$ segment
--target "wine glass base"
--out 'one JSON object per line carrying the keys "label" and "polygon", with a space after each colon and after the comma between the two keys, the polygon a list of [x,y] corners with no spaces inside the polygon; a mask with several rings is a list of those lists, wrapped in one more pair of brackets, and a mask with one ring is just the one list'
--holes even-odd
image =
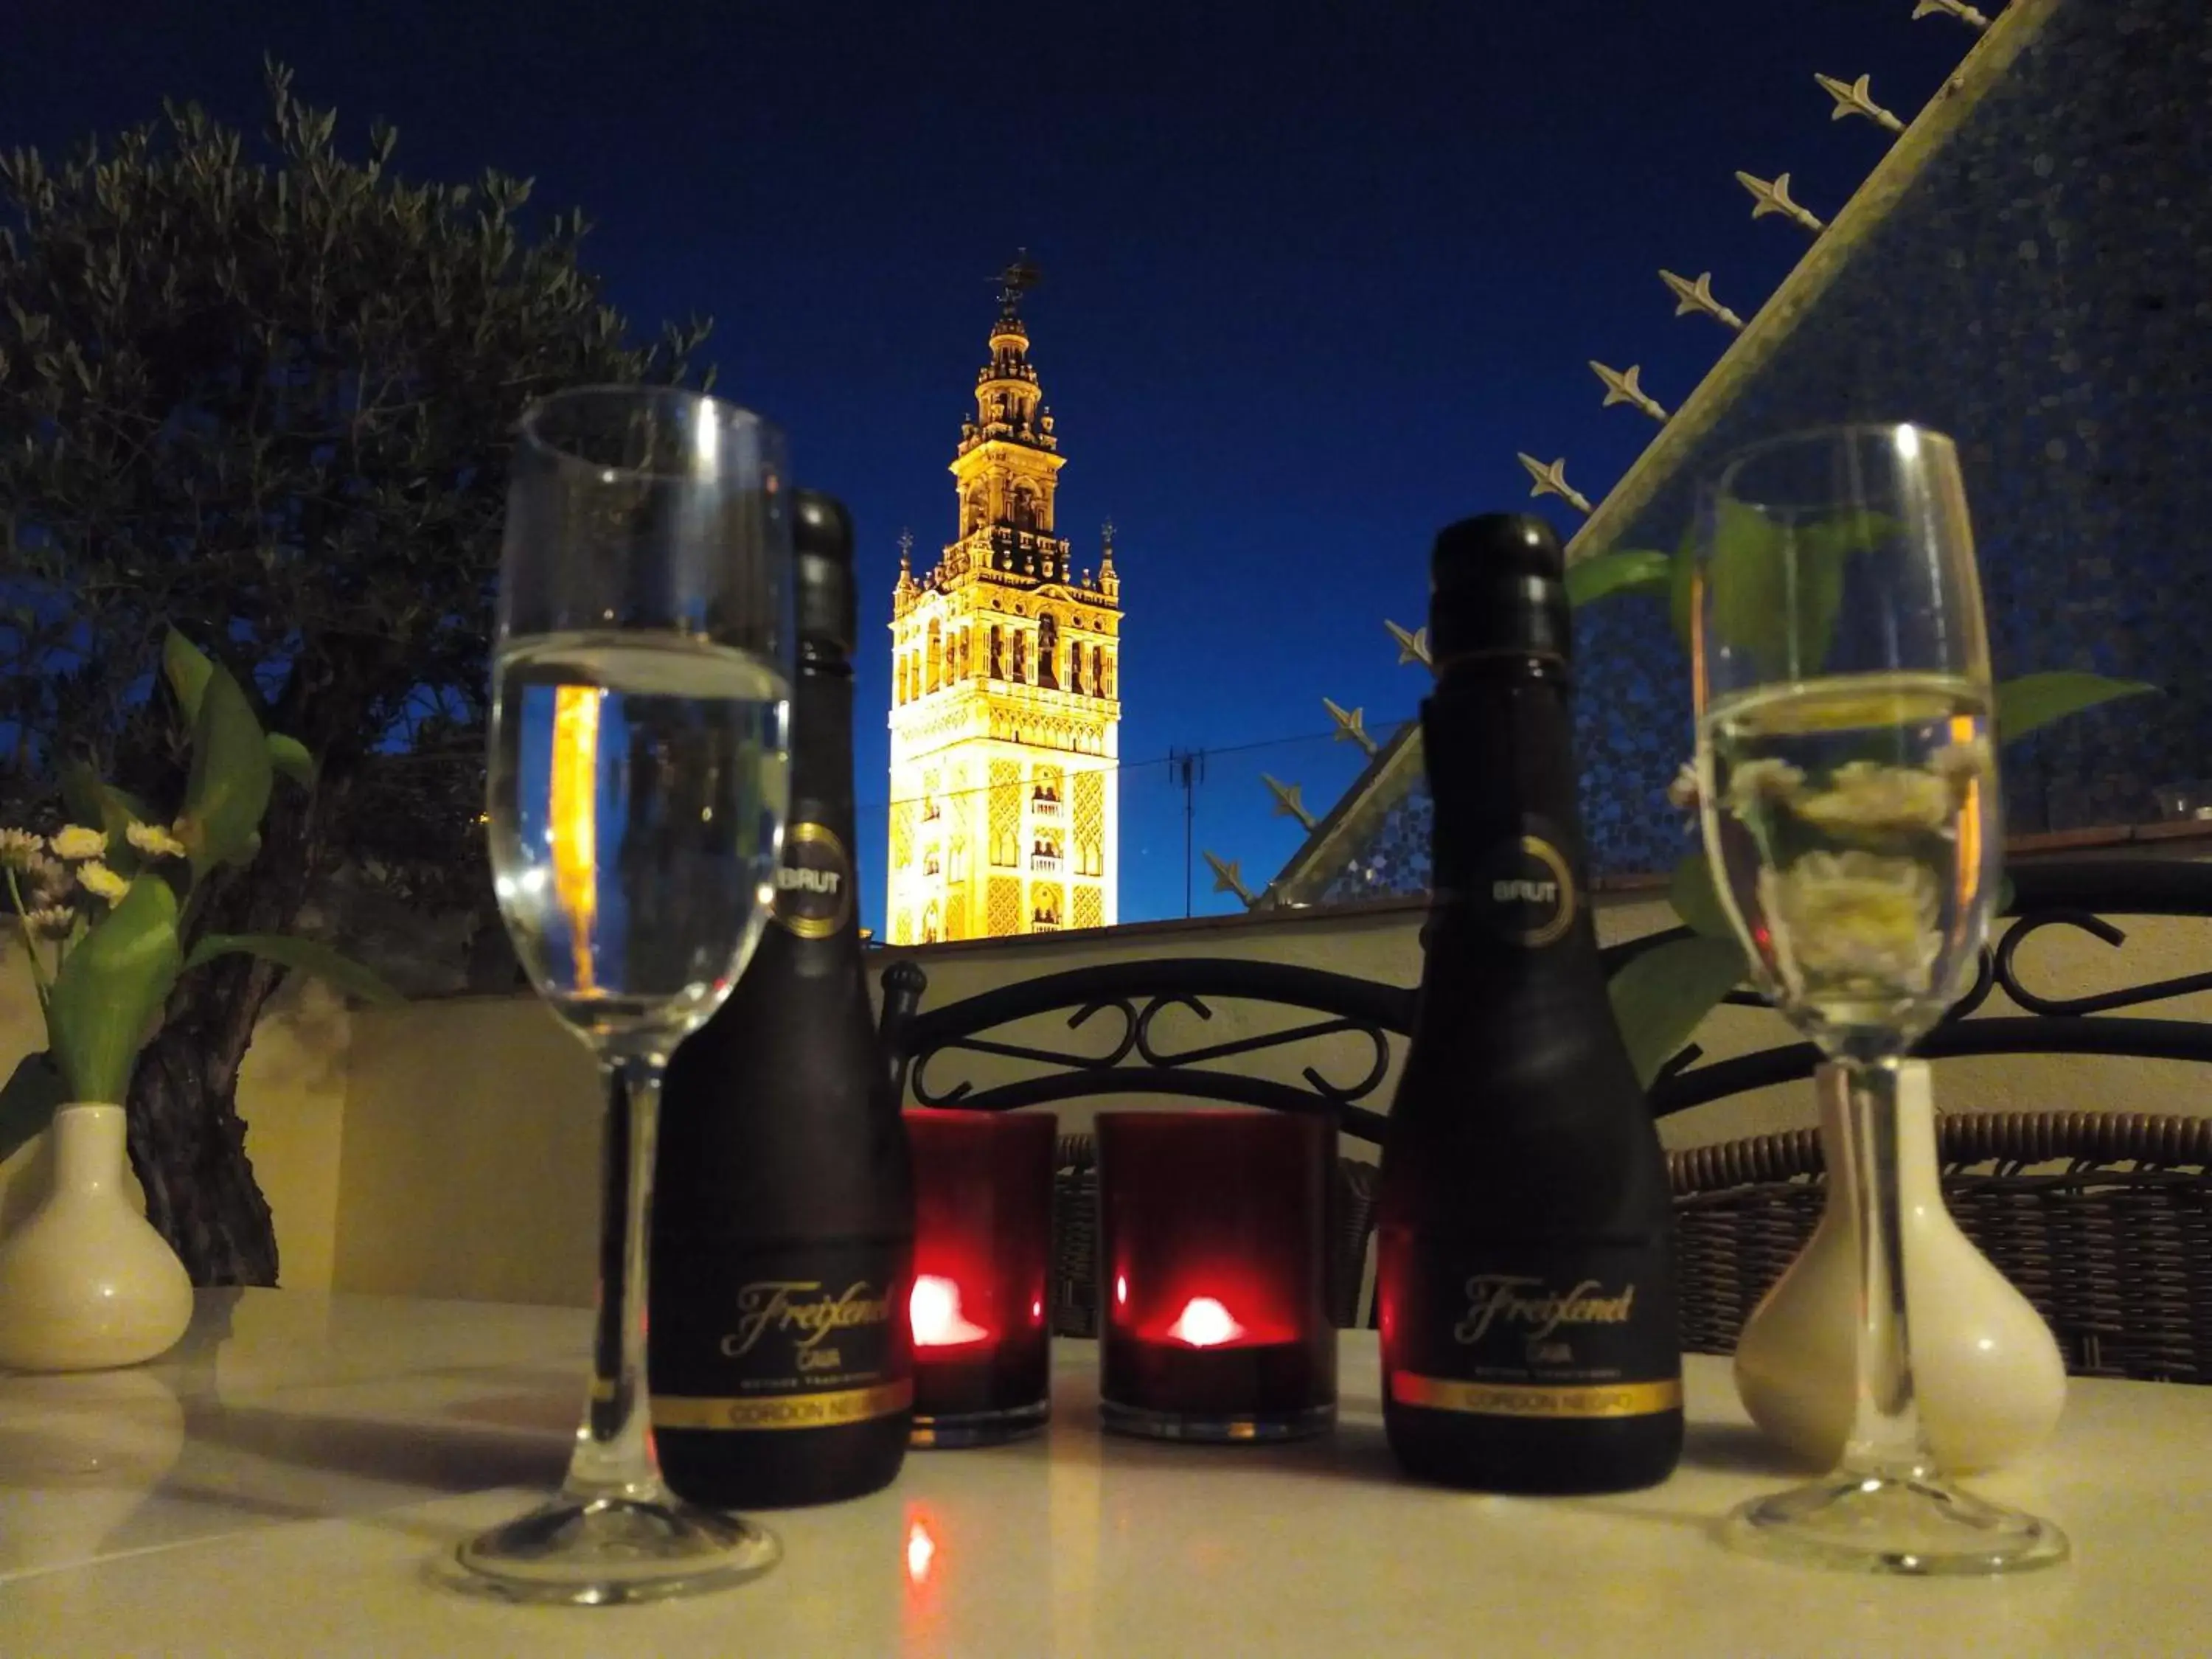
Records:
{"label": "wine glass base", "polygon": [[2063,1533],[2048,1521],[1985,1501],[1929,1478],[1904,1478],[1837,1474],[1820,1481],[1751,1500],[1734,1510],[1723,1523],[1723,1538],[1732,1548],[1788,1564],[1851,1571],[1917,1576],[1988,1576],[2057,1565],[2067,1559],[2070,1549]]}
{"label": "wine glass base", "polygon": [[781,1545],[773,1534],[745,1521],[694,1507],[667,1495],[653,1498],[564,1496],[465,1542],[434,1565],[434,1576],[450,1588],[510,1601],[607,1605],[695,1595],[736,1585],[766,1571],[781,1556]]}

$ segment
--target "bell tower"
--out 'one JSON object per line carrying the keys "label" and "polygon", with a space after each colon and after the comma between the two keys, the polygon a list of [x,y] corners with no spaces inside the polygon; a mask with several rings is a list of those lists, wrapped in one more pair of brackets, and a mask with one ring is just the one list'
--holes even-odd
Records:
{"label": "bell tower", "polygon": [[1020,306],[1039,275],[1024,256],[1000,273],[997,314],[951,466],[956,489],[956,534],[926,576],[913,573],[910,536],[902,536],[900,575],[894,591],[889,885],[884,928],[889,943],[910,944],[1113,925],[1117,919],[1119,593],[1110,522],[1103,527],[1097,572],[1073,568],[1068,541],[1055,532],[1060,454],[1053,414],[1043,402]]}

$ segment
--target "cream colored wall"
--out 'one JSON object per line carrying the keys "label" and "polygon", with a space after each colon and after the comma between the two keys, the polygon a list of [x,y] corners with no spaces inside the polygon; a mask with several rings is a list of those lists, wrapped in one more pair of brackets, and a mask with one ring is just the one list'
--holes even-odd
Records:
{"label": "cream colored wall", "polygon": [[533,996],[464,997],[356,1012],[333,1284],[339,1290],[580,1304],[592,1298],[597,1238],[599,1098],[594,1064],[587,1052]]}
{"label": "cream colored wall", "polygon": [[[260,1024],[240,1074],[239,1108],[247,1127],[246,1152],[276,1222],[282,1284],[291,1288],[331,1289],[338,1206],[350,1014],[343,1002],[317,983],[295,979],[284,988]],[[44,1027],[28,979],[11,955],[0,952],[0,1079],[10,1073],[24,1055],[45,1048]],[[42,1199],[51,1181],[45,1137],[39,1136],[0,1165],[0,1232],[15,1224]]]}

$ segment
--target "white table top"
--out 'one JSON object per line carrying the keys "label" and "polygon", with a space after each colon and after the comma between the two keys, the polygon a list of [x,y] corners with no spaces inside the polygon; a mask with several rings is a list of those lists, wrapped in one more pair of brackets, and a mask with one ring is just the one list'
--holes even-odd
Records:
{"label": "white table top", "polygon": [[514,1608],[456,1595],[423,1582],[424,1560],[518,1509],[558,1480],[580,1396],[587,1320],[575,1310],[272,1291],[204,1293],[192,1334],[172,1358],[141,1370],[51,1379],[0,1375],[0,1650],[15,1659],[112,1655],[493,1655],[1091,1656],[1453,1655],[2200,1654],[2212,1650],[2212,1388],[2077,1381],[2056,1443],[1982,1489],[2056,1517],[2073,1535],[2076,1559],[2060,1570],[2002,1582],[1886,1582],[1790,1570],[1725,1553],[1707,1529],[1738,1498],[1790,1475],[1751,1433],[1719,1359],[1692,1358],[1688,1370],[1691,1447],[1679,1475],[1657,1490],[1610,1498],[1530,1501],[1428,1490],[1396,1478],[1382,1437],[1372,1334],[1344,1334],[1341,1425],[1334,1437],[1284,1449],[1178,1447],[1100,1435],[1091,1344],[1058,1344],[1054,1421],[1045,1437],[991,1450],[916,1452],[893,1487],[863,1501],[764,1516],[786,1542],[786,1560],[757,1583],[698,1600],[609,1609]]}

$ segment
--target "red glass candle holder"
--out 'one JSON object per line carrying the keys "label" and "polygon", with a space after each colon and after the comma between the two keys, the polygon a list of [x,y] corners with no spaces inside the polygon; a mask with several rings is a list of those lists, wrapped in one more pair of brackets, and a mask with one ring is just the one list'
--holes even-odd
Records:
{"label": "red glass candle holder", "polygon": [[1323,1431],[1334,1422],[1336,1337],[1328,1310],[1326,1243],[1335,1126],[1316,1115],[1225,1111],[1109,1112],[1098,1115],[1103,1419],[1109,1429],[1160,1438],[1225,1442],[1292,1439]]}
{"label": "red glass candle holder", "polygon": [[1049,1412],[1049,1285],[1056,1119],[1049,1114],[999,1114],[940,1109],[906,1110],[917,1199],[915,1274],[908,1307],[913,1333],[915,1396],[911,1443],[918,1447],[962,1447],[996,1443],[1036,1431]]}

